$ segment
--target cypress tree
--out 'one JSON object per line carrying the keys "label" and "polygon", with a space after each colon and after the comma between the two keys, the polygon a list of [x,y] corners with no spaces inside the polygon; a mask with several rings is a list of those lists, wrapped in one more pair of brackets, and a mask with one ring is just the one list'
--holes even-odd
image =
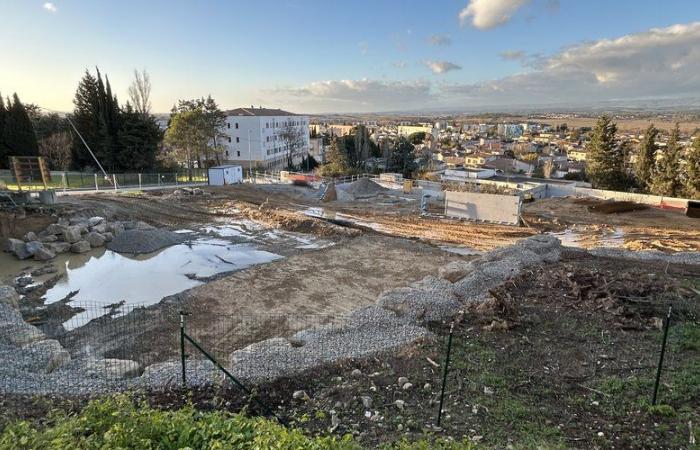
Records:
{"label": "cypress tree", "polygon": [[638,148],[637,157],[634,169],[637,180],[639,185],[647,190],[649,190],[651,186],[651,180],[655,163],[655,159],[658,148],[655,142],[659,131],[657,130],[652,123],[647,129],[641,142]]}
{"label": "cypress tree", "polygon": [[680,167],[681,147],[679,143],[680,133],[679,126],[677,123],[672,131],[662,158],[658,162],[655,167],[652,182],[652,193],[656,195],[665,196],[676,197],[681,195],[683,186],[680,174]]}
{"label": "cypress tree", "polygon": [[700,136],[697,136],[694,141],[693,144],[686,154],[685,163],[685,179],[684,194],[687,198],[694,199],[700,199]]}
{"label": "cypress tree", "polygon": [[143,114],[135,111],[128,101],[126,106],[121,112],[121,127],[119,133],[119,139],[121,150],[118,156],[117,162],[121,168],[128,171],[135,170],[139,171],[151,168],[155,165],[159,144],[162,139],[162,133],[154,117],[149,114]]}
{"label": "cypress tree", "polygon": [[3,137],[4,135],[4,129],[7,115],[7,111],[1,93],[0,94],[0,168],[7,168],[9,165],[8,156]]}
{"label": "cypress tree", "polygon": [[34,156],[38,155],[38,144],[31,120],[24,105],[21,102],[17,94],[15,93],[12,101],[7,110],[3,136],[4,143],[8,156]]}
{"label": "cypress tree", "polygon": [[623,149],[615,143],[615,136],[617,129],[616,125],[608,115],[602,115],[598,120],[594,128],[593,133],[589,147],[589,151],[587,159],[587,172],[594,188],[609,189],[616,189],[624,187],[626,178],[624,170],[624,156]]}
{"label": "cypress tree", "polygon": [[[75,126],[92,151],[98,151],[98,147],[101,145],[99,121],[99,100],[97,79],[86,69],[85,74],[79,83],[76,92],[74,100],[74,110],[72,116],[72,120]],[[95,163],[80,138],[73,139],[73,164],[75,168],[81,170],[88,166],[94,167]]]}

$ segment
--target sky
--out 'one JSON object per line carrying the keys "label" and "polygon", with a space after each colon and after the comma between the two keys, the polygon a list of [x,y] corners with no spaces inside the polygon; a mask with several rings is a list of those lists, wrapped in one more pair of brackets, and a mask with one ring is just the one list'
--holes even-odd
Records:
{"label": "sky", "polygon": [[176,101],[210,95],[225,109],[252,105],[287,109],[297,113],[370,112],[495,108],[547,105],[577,106],[634,100],[680,99],[700,96],[700,1],[696,0],[349,0],[218,0],[118,0],[0,0],[0,92],[5,97],[16,91],[22,100],[51,110],[70,111],[77,84],[86,69],[106,73],[120,101],[124,104],[135,69],[148,71],[151,79],[153,112],[167,113]]}

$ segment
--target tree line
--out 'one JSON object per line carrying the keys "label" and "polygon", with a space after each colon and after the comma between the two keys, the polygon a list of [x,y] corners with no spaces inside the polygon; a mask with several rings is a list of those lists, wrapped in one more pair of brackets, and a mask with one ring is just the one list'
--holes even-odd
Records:
{"label": "tree line", "polygon": [[616,140],[617,126],[608,115],[603,115],[598,120],[592,132],[587,159],[587,174],[594,188],[618,190],[628,190],[632,189],[660,196],[700,198],[700,137],[699,135],[687,149],[681,143],[680,130],[678,124],[672,129],[665,147],[659,146],[657,142],[659,131],[653,124],[647,128],[637,148],[633,148],[629,141],[620,141]]}
{"label": "tree line", "polygon": [[[16,93],[11,99],[3,100],[0,94],[0,168],[8,168],[10,156],[44,156],[53,170],[98,170],[96,160],[109,172],[140,171],[154,168],[158,162],[157,158],[162,140],[163,134],[150,110],[150,96],[151,86],[148,74],[136,72],[134,81],[129,88],[129,99],[122,107],[113,92],[108,77],[103,77],[98,68],[94,76],[88,69],[79,83],[75,94],[73,112],[64,116],[54,112],[46,112],[36,105],[22,103]],[[94,153],[95,159],[91,156],[86,146]]]}

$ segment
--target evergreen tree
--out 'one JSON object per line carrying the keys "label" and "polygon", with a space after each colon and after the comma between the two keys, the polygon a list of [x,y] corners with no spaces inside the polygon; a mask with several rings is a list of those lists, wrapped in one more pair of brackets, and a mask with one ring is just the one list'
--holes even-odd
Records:
{"label": "evergreen tree", "polygon": [[[99,94],[97,78],[86,70],[85,74],[79,83],[76,92],[74,100],[74,109],[71,119],[74,125],[90,149],[94,152],[99,152],[98,148],[102,146],[102,142],[100,120]],[[75,168],[81,170],[86,167],[95,167],[95,163],[86,148],[81,139],[76,137],[73,141],[73,154],[72,161]]]}
{"label": "evergreen tree", "polygon": [[38,144],[32,123],[27,111],[15,92],[12,102],[8,103],[7,114],[5,120],[3,136],[4,145],[8,156],[34,156],[38,155]]}
{"label": "evergreen tree", "polygon": [[700,135],[695,137],[693,144],[686,154],[685,163],[684,195],[688,198],[693,199],[700,199]]}
{"label": "evergreen tree", "polygon": [[128,101],[121,113],[119,136],[119,141],[121,149],[117,157],[117,165],[125,171],[143,171],[154,167],[156,163],[156,158],[163,135],[153,115],[136,112]]}
{"label": "evergreen tree", "polygon": [[653,194],[662,196],[677,197],[682,195],[683,184],[681,178],[680,167],[681,147],[679,142],[680,134],[679,126],[677,123],[670,135],[666,148],[661,159],[657,163],[654,170],[651,190]]}
{"label": "evergreen tree", "polygon": [[392,153],[389,159],[389,171],[401,173],[406,178],[411,178],[413,172],[417,169],[417,165],[415,161],[416,158],[414,145],[404,138],[401,138],[394,146]]}
{"label": "evergreen tree", "polygon": [[0,169],[7,168],[9,165],[7,149],[4,144],[4,129],[6,121],[7,113],[2,95],[0,92]]}
{"label": "evergreen tree", "polygon": [[602,115],[598,120],[594,128],[589,147],[589,151],[587,159],[587,168],[588,174],[594,188],[609,189],[620,189],[625,187],[626,183],[626,175],[624,171],[624,148],[615,144],[615,136],[617,128],[610,117],[606,115]]}
{"label": "evergreen tree", "polygon": [[652,123],[647,129],[641,142],[638,149],[636,163],[634,169],[635,175],[639,185],[647,190],[649,190],[651,186],[651,180],[655,163],[655,159],[658,148],[655,142],[659,131],[657,130]]}
{"label": "evergreen tree", "polygon": [[320,174],[324,176],[339,176],[349,174],[351,171],[350,165],[346,154],[344,150],[341,150],[342,140],[343,139],[338,138],[332,139],[329,150],[325,154],[326,163],[320,167]]}

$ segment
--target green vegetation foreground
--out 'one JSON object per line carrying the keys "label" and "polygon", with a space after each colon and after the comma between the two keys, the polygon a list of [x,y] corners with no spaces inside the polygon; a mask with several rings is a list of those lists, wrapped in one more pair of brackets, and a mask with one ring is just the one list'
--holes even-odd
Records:
{"label": "green vegetation foreground", "polygon": [[[202,412],[189,405],[177,410],[169,411],[154,409],[143,403],[136,403],[125,395],[91,401],[79,414],[71,415],[61,412],[56,412],[48,418],[49,426],[38,427],[26,421],[18,422],[6,428],[0,438],[0,449],[184,449],[353,449],[362,448],[348,435],[340,439],[332,437],[307,437],[300,430],[286,428],[270,420],[222,411]],[[474,448],[470,443],[429,442],[414,443],[402,442],[385,447],[396,449],[416,449],[431,448],[460,450]]]}

